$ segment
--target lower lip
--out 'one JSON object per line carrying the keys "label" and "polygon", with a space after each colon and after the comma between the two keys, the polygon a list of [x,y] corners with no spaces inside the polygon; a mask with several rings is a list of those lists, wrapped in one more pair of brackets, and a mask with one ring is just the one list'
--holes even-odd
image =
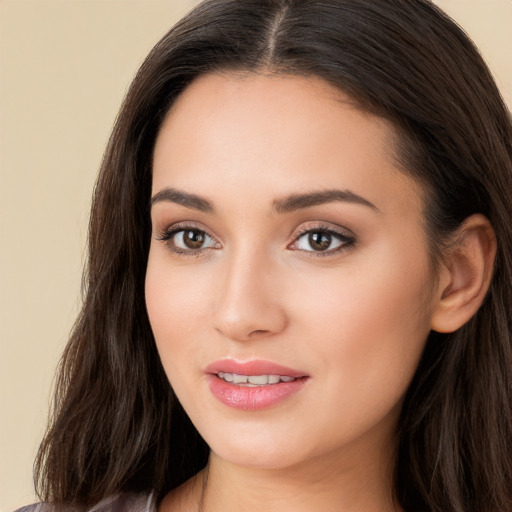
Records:
{"label": "lower lip", "polygon": [[209,375],[209,387],[214,396],[222,403],[233,408],[251,411],[259,410],[271,407],[284,401],[302,389],[307,379],[303,377],[290,382],[282,382],[275,384],[254,387],[242,386],[227,382],[215,375]]}

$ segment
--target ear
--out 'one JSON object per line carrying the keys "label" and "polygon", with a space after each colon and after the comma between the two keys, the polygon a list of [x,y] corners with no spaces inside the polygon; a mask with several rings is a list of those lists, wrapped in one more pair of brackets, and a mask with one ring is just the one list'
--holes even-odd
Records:
{"label": "ear", "polygon": [[490,284],[496,252],[496,238],[492,227],[488,219],[484,215],[476,214],[467,218],[455,234],[440,271],[437,298],[432,317],[431,326],[432,330],[443,333],[453,332],[469,321],[482,304]]}

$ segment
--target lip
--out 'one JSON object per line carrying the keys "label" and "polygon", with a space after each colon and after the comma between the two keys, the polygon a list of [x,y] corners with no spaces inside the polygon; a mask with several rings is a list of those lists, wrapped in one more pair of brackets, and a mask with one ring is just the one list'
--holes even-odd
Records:
{"label": "lip", "polygon": [[295,370],[269,361],[261,360],[254,360],[241,362],[233,359],[223,359],[214,362],[205,368],[205,373],[214,374],[221,372],[235,373],[241,375],[255,376],[256,375],[275,375],[288,376],[296,378],[308,376],[306,372]]}
{"label": "lip", "polygon": [[[257,360],[242,362],[231,359],[222,359],[211,364],[204,370],[208,377],[208,383],[211,391],[215,398],[225,405],[237,409],[248,411],[254,411],[269,408],[289,399],[303,388],[309,377],[305,372],[289,368],[269,361]],[[281,382],[274,384],[252,387],[238,385],[225,381],[216,375],[220,372],[224,372],[247,376],[264,375],[276,375],[292,377],[296,380],[289,382]]]}

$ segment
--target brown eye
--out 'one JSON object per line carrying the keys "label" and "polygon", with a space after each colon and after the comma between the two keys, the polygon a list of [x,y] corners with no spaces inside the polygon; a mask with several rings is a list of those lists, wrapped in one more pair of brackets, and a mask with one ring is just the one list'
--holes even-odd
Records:
{"label": "brown eye", "polygon": [[205,241],[205,236],[204,232],[197,230],[184,230],[182,238],[183,238],[183,243],[187,248],[192,249],[200,249]]}
{"label": "brown eye", "polygon": [[203,251],[201,250],[219,248],[219,243],[204,231],[196,228],[178,228],[167,231],[158,239],[166,244],[171,251],[181,254],[190,253],[197,253]]}
{"label": "brown eye", "polygon": [[316,228],[301,233],[290,248],[313,254],[323,253],[327,255],[336,253],[353,246],[356,241],[353,236],[330,229]]}
{"label": "brown eye", "polygon": [[324,232],[311,232],[308,236],[308,241],[309,245],[313,250],[318,251],[324,251],[330,248],[332,241],[332,235],[328,233]]}

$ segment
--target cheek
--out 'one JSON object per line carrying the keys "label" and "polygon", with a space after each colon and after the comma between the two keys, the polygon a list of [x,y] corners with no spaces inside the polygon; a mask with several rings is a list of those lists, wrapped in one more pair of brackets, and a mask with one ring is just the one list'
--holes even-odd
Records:
{"label": "cheek", "polygon": [[363,402],[372,408],[376,407],[375,399],[389,407],[403,395],[415,371],[430,329],[430,319],[431,313],[428,295],[432,277],[423,253],[407,258],[405,254],[392,251],[384,251],[379,258],[361,258],[353,268],[341,267],[335,271],[315,276],[314,283],[304,278],[299,284],[299,288],[308,290],[295,305],[295,322],[298,340],[312,348],[311,359],[318,368],[323,368],[328,382],[325,387],[327,396],[332,391],[330,398],[345,407],[359,407]]}
{"label": "cheek", "polygon": [[182,361],[187,355],[201,350],[199,339],[195,334],[199,325],[204,325],[204,311],[207,311],[207,296],[204,292],[203,279],[196,274],[192,275],[183,269],[176,269],[172,272],[166,257],[155,250],[153,254],[150,250],[145,285],[146,307],[159,354],[163,365],[169,377],[173,374],[172,369],[176,361]]}

